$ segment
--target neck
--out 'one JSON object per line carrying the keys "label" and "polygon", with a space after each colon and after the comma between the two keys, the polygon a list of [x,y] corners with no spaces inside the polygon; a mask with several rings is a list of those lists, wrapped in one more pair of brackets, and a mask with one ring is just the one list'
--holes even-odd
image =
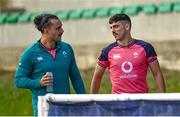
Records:
{"label": "neck", "polygon": [[123,46],[129,46],[133,41],[132,37],[130,36],[126,38],[125,38],[122,40],[117,40],[118,45]]}
{"label": "neck", "polygon": [[44,46],[47,48],[52,49],[54,49],[56,45],[56,42],[50,39],[43,36],[42,36],[40,40],[40,41],[43,45]]}

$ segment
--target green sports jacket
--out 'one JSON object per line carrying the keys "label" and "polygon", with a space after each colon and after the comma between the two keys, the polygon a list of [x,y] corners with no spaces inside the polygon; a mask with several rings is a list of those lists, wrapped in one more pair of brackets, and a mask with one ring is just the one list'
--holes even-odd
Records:
{"label": "green sports jacket", "polygon": [[55,58],[50,54],[41,46],[40,41],[37,41],[36,43],[26,49],[21,56],[19,61],[19,65],[16,71],[14,82],[17,88],[23,88],[30,89],[32,93],[32,102],[34,110],[34,114],[35,116],[39,113],[38,112],[37,106],[38,96],[42,96],[46,94],[46,87],[41,87],[40,84],[40,80],[45,73],[49,71],[53,73],[54,81],[54,93],[57,94],[70,94],[70,79],[71,81],[73,86],[77,94],[84,94],[86,93],[82,79],[79,71],[77,67],[72,47],[68,44],[64,42],[57,42],[56,51],[56,56]]}

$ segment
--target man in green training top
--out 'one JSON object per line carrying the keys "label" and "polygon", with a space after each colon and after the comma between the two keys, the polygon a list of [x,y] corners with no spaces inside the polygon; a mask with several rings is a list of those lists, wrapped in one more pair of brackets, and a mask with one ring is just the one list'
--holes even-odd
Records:
{"label": "man in green training top", "polygon": [[[80,94],[84,94],[86,93],[82,79],[79,71],[77,67],[72,47],[68,44],[62,41],[61,42],[61,37],[64,31],[62,27],[62,23],[58,17],[54,15],[50,14],[42,14],[34,18],[34,23],[36,27],[42,34],[42,35],[38,41],[26,49],[23,53],[20,58],[19,65],[16,71],[14,82],[15,82],[16,87],[30,89],[32,93],[32,96],[33,100],[32,100],[34,111],[34,113],[35,117],[38,113],[37,106],[38,96],[41,96],[47,94],[46,87],[52,84],[54,89],[53,93],[58,94],[69,94],[70,92],[70,88],[69,77],[76,92],[76,93]],[[53,79],[46,74],[48,72],[52,72],[53,76]]]}

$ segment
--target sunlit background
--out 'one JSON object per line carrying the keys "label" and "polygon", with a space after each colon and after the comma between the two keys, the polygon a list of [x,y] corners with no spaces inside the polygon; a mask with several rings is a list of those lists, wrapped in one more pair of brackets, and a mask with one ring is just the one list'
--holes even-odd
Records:
{"label": "sunlit background", "polygon": [[[132,36],[137,39],[142,39],[151,43],[155,47],[165,79],[167,88],[167,92],[180,92],[180,39],[180,0],[0,0],[0,116],[23,115],[33,115],[31,103],[31,92],[28,90],[17,89],[13,83],[13,76],[18,63],[18,60],[21,54],[26,47],[35,42],[40,38],[40,33],[35,28],[33,24],[33,20],[36,15],[43,13],[51,13],[57,15],[62,20],[64,31],[63,40],[69,43],[73,46],[75,53],[77,63],[82,75],[88,93],[97,58],[102,48],[108,44],[113,42],[114,40],[109,29],[108,22],[109,17],[116,13],[126,13],[132,18]],[[105,72],[102,83],[100,93],[111,93],[111,84],[108,76],[108,72]],[[153,78],[150,71],[147,78],[150,89],[150,92],[156,92],[156,88],[154,85]],[[73,88],[71,93],[74,93]]]}

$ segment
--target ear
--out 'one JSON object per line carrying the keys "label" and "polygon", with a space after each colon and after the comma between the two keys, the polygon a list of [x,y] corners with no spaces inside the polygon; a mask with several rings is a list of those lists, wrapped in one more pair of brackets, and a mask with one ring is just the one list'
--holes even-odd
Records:
{"label": "ear", "polygon": [[49,32],[48,28],[44,28],[44,32],[45,34]]}
{"label": "ear", "polygon": [[130,24],[128,23],[125,24],[125,29],[128,30],[130,30]]}

